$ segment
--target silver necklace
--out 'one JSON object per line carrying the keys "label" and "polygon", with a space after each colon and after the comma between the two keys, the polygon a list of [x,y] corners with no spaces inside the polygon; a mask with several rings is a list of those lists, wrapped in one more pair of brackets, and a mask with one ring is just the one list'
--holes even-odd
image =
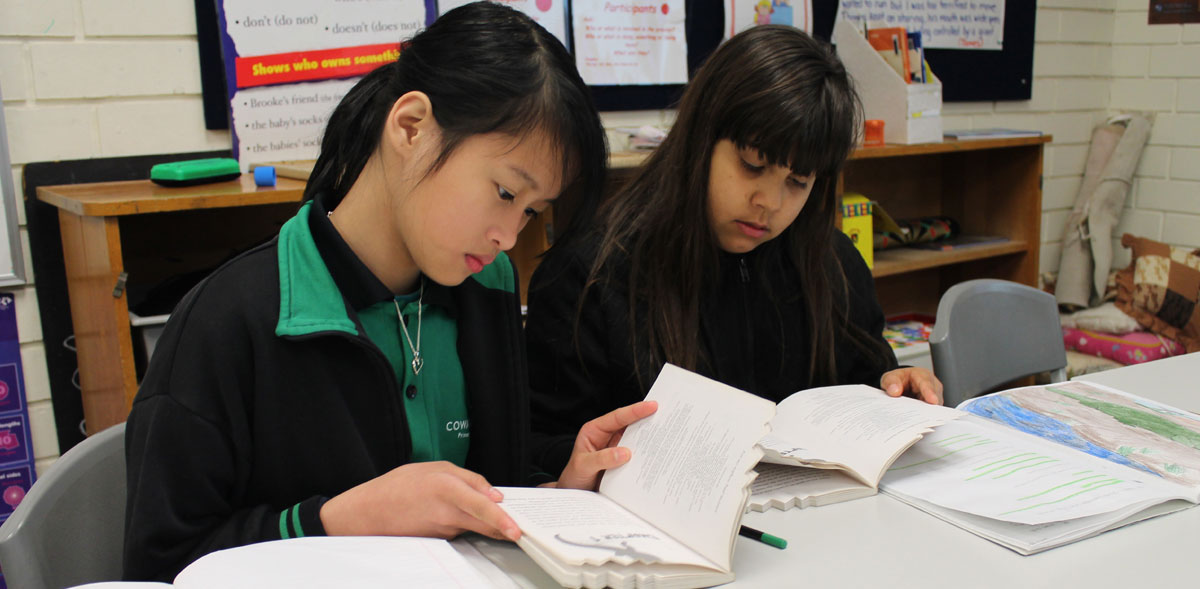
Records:
{"label": "silver necklace", "polygon": [[[413,356],[411,363],[414,375],[418,375],[423,366],[423,359],[420,352],[422,319],[423,307],[423,296],[424,282],[422,279],[418,304],[418,333],[415,346],[407,330],[398,302],[393,297],[393,301],[397,314],[399,325],[412,352]],[[333,210],[327,211],[327,218],[331,219],[333,214]]]}
{"label": "silver necklace", "polygon": [[408,331],[402,315],[398,302],[393,297],[393,300],[396,310],[400,327],[407,341],[413,356],[411,363],[414,375],[418,375],[423,365],[423,359],[420,352],[421,336],[421,330],[423,306],[423,292],[424,282],[422,279],[418,304],[418,333],[415,346]]}

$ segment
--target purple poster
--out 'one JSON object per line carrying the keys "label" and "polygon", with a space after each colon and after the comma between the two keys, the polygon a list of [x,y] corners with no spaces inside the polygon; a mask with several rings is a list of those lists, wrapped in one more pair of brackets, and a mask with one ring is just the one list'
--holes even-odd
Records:
{"label": "purple poster", "polygon": [[[25,403],[24,377],[21,362],[14,297],[11,293],[0,292],[0,497],[3,501],[0,505],[0,523],[7,519],[25,496],[35,481],[36,477],[27,409]],[[7,587],[0,570],[0,589]]]}

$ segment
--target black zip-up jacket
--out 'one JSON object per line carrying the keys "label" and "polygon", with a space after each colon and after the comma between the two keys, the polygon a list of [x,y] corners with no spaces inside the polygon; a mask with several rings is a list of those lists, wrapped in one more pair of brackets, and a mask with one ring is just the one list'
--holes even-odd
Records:
{"label": "black zip-up jacket", "polygon": [[[367,270],[339,238],[317,243],[325,260],[332,255],[351,265],[328,265],[346,308],[340,329],[325,323],[305,324],[304,310],[281,310],[280,237],[218,268],[179,303],[162,335],[127,422],[126,444],[128,487],[124,574],[127,579],[170,581],[186,564],[211,551],[272,539],[323,534],[318,511],[325,500],[410,461],[411,442],[398,385],[387,359],[365,335],[354,309],[364,307],[362,276]],[[465,379],[471,437],[466,466],[498,486],[527,484],[528,388],[515,269],[503,255],[494,264],[503,284],[486,286],[472,277],[452,289],[428,283],[425,300],[448,305],[458,325],[457,348]],[[332,231],[318,202],[309,217],[314,233]],[[290,312],[291,333],[277,336],[277,327]],[[311,274],[301,267],[291,274],[295,280],[308,280]]]}
{"label": "black zip-up jacket", "polygon": [[[583,423],[614,409],[643,399],[661,366],[650,366],[645,355],[635,360],[631,346],[627,289],[628,267],[621,262],[589,291],[580,314],[579,300],[600,240],[594,234],[570,249],[550,253],[534,273],[530,284],[526,330],[532,392],[533,458],[536,467],[550,473],[560,472],[570,455],[575,433]],[[809,372],[810,347],[805,305],[799,294],[802,279],[794,270],[761,268],[765,260],[758,250],[742,255],[721,253],[718,284],[701,300],[701,359],[696,372],[776,402],[801,389],[836,384],[866,384],[878,387],[883,374],[897,365],[882,336],[885,319],[877,299],[871,272],[848,238],[838,233],[832,247],[847,279],[850,298],[848,320],[875,339],[876,354],[865,353],[842,336],[836,342],[837,382],[814,382]],[[645,383],[640,383],[635,372],[635,361],[640,362]],[[643,337],[640,350],[647,348]]]}

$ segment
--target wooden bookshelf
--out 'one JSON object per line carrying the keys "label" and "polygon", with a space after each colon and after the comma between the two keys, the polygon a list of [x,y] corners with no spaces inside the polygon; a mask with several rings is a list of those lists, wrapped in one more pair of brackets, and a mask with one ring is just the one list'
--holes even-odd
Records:
{"label": "wooden bookshelf", "polygon": [[942,294],[955,283],[976,278],[1000,278],[1035,286],[1039,264],[1043,146],[1053,139],[1049,136],[957,141],[911,145],[890,145],[856,150],[847,165],[840,183],[843,191],[860,193],[881,204],[894,219],[946,215],[958,221],[964,235],[1004,236],[1007,241],[943,251],[901,248],[876,251],[873,273],[876,278],[877,293],[886,314],[917,312],[934,314]]}

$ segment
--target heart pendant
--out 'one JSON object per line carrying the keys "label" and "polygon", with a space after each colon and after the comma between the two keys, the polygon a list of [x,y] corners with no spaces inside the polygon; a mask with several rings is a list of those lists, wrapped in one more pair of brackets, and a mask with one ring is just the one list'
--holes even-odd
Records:
{"label": "heart pendant", "polygon": [[413,358],[411,364],[414,374],[415,375],[419,374],[423,365],[423,360],[420,354],[416,353]]}

